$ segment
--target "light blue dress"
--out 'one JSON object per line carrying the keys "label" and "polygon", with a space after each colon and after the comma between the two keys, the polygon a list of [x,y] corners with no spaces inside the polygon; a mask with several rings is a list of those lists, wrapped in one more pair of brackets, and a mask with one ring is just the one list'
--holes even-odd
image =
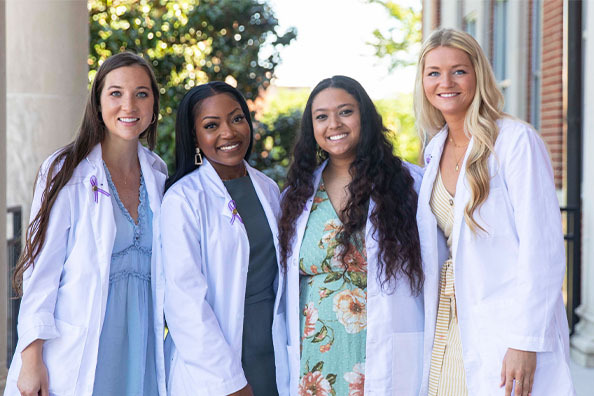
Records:
{"label": "light blue dress", "polygon": [[138,213],[138,224],[136,224],[122,203],[107,168],[104,163],[105,171],[107,175],[116,225],[116,235],[111,260],[108,296],[104,321],[100,337],[93,395],[98,396],[118,395],[127,396],[158,396],[158,391],[155,360],[155,336],[153,328],[153,319],[151,285],[152,217],[144,180],[141,174]]}

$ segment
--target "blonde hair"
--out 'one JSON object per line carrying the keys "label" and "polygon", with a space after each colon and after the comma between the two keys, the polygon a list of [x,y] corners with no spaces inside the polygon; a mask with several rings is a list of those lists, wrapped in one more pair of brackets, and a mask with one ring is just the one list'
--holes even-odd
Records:
{"label": "blonde hair", "polygon": [[496,80],[489,62],[477,41],[470,34],[454,29],[444,28],[435,31],[426,39],[422,46],[419,58],[414,91],[414,107],[418,131],[425,142],[443,128],[446,122],[441,112],[430,103],[424,93],[423,81],[425,58],[430,51],[441,46],[454,48],[464,51],[469,57],[476,75],[476,87],[474,97],[466,113],[464,124],[464,133],[475,138],[466,165],[466,175],[471,191],[471,197],[465,208],[465,221],[475,234],[479,230],[486,231],[476,221],[473,216],[476,209],[485,202],[489,194],[490,184],[490,176],[488,166],[488,158],[494,151],[494,147],[498,132],[497,120],[505,116],[503,109],[504,98],[496,83]]}

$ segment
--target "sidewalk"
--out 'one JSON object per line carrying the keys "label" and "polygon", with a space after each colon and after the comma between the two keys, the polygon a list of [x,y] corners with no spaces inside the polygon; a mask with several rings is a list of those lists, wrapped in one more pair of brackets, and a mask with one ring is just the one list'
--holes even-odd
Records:
{"label": "sidewalk", "polygon": [[594,395],[594,368],[586,368],[578,365],[572,361],[570,363],[570,370],[573,378],[574,384],[576,390],[577,396],[590,396]]}

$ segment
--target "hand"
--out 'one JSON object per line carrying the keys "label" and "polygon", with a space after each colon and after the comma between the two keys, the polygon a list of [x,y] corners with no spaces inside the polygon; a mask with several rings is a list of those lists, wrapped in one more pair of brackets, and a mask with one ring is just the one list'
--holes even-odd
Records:
{"label": "hand", "polygon": [[249,384],[243,388],[238,391],[231,394],[228,396],[254,396],[251,388]]}
{"label": "hand", "polygon": [[17,382],[17,386],[20,392],[21,396],[49,396],[49,383],[47,369],[42,358],[42,349],[44,341],[38,339],[25,348],[21,353],[22,365]]}
{"label": "hand", "polygon": [[513,384],[515,379],[515,389],[514,396],[530,396],[531,394],[536,366],[536,353],[509,348],[508,349],[503,360],[501,375],[501,382],[500,387],[505,386],[505,396],[511,396]]}

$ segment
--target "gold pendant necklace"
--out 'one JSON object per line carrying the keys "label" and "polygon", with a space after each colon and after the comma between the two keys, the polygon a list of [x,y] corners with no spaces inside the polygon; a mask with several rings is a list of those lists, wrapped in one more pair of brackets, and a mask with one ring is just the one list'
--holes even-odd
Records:
{"label": "gold pendant necklace", "polygon": [[[455,172],[459,172],[459,168],[460,162],[464,156],[466,150],[465,150],[468,145],[468,141],[465,145],[457,145],[451,136],[450,138],[449,136],[449,142],[453,144],[454,148],[453,153],[454,151],[454,157],[456,160]],[[459,157],[457,159],[456,150],[458,148],[464,148],[464,149]]]}

